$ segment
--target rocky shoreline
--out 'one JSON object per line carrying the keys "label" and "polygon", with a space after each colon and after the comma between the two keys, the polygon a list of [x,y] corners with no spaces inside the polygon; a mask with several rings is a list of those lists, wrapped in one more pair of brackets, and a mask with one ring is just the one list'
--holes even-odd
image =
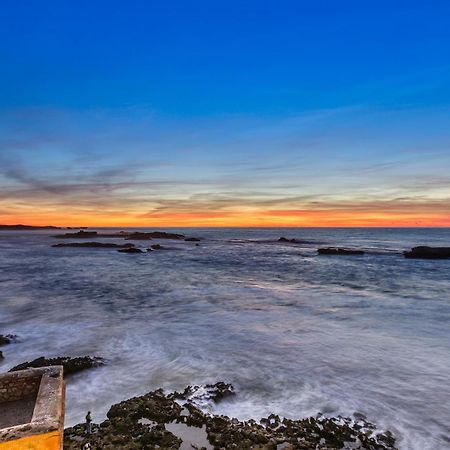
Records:
{"label": "rocky shoreline", "polygon": [[216,403],[235,396],[234,388],[229,384],[221,382],[214,385],[198,386],[189,386],[182,392],[166,393],[160,389],[113,405],[107,413],[107,419],[99,424],[94,424],[92,435],[86,435],[84,424],[66,428],[64,436],[64,450],[79,450],[85,443],[90,443],[93,449],[111,450],[116,449],[131,450],[176,449],[217,450],[222,449],[265,450],[312,450],[350,449],[383,450],[395,450],[395,439],[389,431],[378,431],[375,426],[362,416],[351,418],[337,417],[331,418],[321,415],[297,420],[282,418],[273,414],[258,421],[253,420],[243,421],[225,416],[218,416],[204,412],[200,406],[208,402]]}
{"label": "rocky shoreline", "polygon": [[[273,414],[258,421],[254,420],[243,421],[233,418],[211,414],[215,404],[228,400],[233,401],[238,395],[232,385],[224,382],[219,382],[213,385],[188,386],[181,392],[165,392],[160,389],[112,405],[107,414],[107,419],[99,424],[93,424],[93,433],[87,436],[84,424],[66,428],[64,436],[64,450],[79,450],[87,443],[91,444],[92,449],[151,450],[161,449],[198,450],[240,449],[245,450],[311,450],[351,449],[368,450],[395,450],[395,439],[391,432],[379,430],[362,415],[355,414],[354,417],[326,417],[321,414],[309,418],[293,419],[283,418]],[[106,361],[100,357],[91,356],[65,357],[50,358],[40,357],[32,361],[23,363],[11,368],[9,372],[34,367],[62,365],[70,384],[70,375],[104,365]],[[10,344],[18,338],[14,335],[0,335],[0,345]]]}

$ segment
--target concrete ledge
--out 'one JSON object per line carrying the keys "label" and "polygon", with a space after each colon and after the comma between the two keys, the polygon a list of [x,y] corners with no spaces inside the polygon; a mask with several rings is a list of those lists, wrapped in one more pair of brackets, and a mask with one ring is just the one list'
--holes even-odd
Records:
{"label": "concrete ledge", "polygon": [[[0,429],[0,450],[20,450],[24,449],[43,450],[61,450],[64,424],[64,400],[65,394],[62,365],[35,369],[29,369],[0,375],[0,406],[8,411],[9,405],[15,405],[17,410],[17,424]],[[32,411],[19,411],[22,406],[26,409],[32,407]],[[24,418],[31,414],[31,420],[23,423]],[[14,422],[14,417],[10,420]]]}

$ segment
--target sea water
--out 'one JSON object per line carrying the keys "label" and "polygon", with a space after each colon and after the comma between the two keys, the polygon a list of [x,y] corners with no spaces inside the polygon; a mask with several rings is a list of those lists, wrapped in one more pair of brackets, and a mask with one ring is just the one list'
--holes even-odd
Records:
{"label": "sea water", "polygon": [[[238,395],[217,405],[213,412],[243,419],[264,417],[272,412],[292,419],[317,414],[353,416],[354,412],[364,414],[381,429],[390,429],[396,436],[401,450],[449,449],[450,441],[450,260],[406,260],[400,252],[416,245],[450,246],[450,229],[329,229],[319,228],[285,229],[170,229],[203,239],[197,247],[195,242],[154,240],[169,249],[140,254],[122,254],[113,249],[73,248],[53,248],[55,231],[0,231],[0,334],[19,334],[19,342],[2,348],[5,358],[0,364],[0,371],[36,357],[95,355],[107,358],[107,365],[71,376],[67,381],[66,426],[81,422],[89,409],[95,422],[103,420],[111,404],[162,387],[168,390],[182,389],[187,385],[225,381],[233,384]],[[342,246],[367,250],[364,256],[318,256],[317,247]],[[276,242],[280,236],[301,240],[300,245]],[[124,242],[120,239],[92,239],[88,241]],[[147,242],[135,241],[136,245],[145,249]]]}

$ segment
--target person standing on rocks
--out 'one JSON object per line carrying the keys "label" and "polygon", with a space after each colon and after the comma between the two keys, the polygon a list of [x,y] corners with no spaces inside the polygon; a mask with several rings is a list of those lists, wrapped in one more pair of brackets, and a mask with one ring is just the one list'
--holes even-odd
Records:
{"label": "person standing on rocks", "polygon": [[85,418],[86,419],[85,426],[86,434],[91,434],[92,432],[92,420],[91,413],[89,410]]}

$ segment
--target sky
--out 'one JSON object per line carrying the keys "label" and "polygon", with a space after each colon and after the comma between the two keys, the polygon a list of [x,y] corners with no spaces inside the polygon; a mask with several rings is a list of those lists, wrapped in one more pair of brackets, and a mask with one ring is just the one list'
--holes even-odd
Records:
{"label": "sky", "polygon": [[0,223],[72,226],[433,226],[450,226],[450,1],[392,0],[200,1],[2,0],[0,16]]}

